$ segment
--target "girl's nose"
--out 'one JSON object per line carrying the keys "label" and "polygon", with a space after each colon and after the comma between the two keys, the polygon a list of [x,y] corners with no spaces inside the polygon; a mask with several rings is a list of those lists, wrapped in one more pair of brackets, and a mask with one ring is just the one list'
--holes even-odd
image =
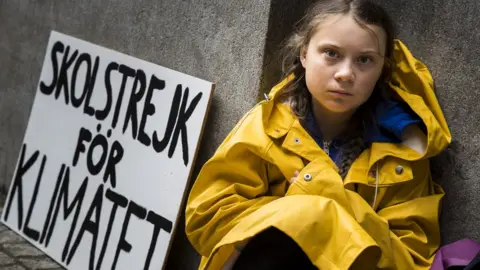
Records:
{"label": "girl's nose", "polygon": [[351,63],[348,61],[346,61],[340,65],[339,68],[335,74],[335,79],[340,81],[349,82],[353,82],[355,79],[355,77]]}

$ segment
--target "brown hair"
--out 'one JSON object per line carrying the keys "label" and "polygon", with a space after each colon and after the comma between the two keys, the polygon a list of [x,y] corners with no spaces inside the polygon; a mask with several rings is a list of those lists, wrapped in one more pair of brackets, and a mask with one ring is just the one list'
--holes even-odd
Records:
{"label": "brown hair", "polygon": [[387,98],[389,90],[386,82],[391,72],[390,67],[393,61],[393,55],[395,32],[393,22],[384,9],[373,1],[369,0],[319,0],[312,5],[304,17],[299,22],[299,27],[287,41],[283,52],[284,56],[282,68],[283,72],[283,79],[293,74],[295,78],[285,86],[280,95],[281,99],[287,100],[290,104],[293,112],[297,117],[304,118],[310,107],[311,95],[306,87],[305,78],[305,70],[301,64],[300,59],[300,53],[302,48],[307,47],[310,40],[318,26],[330,15],[343,14],[351,14],[358,24],[363,27],[367,25],[375,25],[383,28],[386,33],[387,39],[386,45],[385,66],[381,76],[376,85],[371,97],[357,110],[357,114],[364,122],[372,119],[365,119],[373,117],[372,111],[374,108],[373,104],[377,102],[379,98]]}

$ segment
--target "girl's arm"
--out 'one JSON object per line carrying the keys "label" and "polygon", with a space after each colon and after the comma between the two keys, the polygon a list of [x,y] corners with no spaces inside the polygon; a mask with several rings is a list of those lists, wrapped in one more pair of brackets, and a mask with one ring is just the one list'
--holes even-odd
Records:
{"label": "girl's arm", "polygon": [[402,144],[403,144],[409,147],[417,152],[422,155],[424,154],[427,148],[427,137],[423,132],[418,125],[409,125],[403,130],[402,137]]}
{"label": "girl's arm", "polygon": [[230,146],[222,146],[214,156],[203,167],[191,191],[186,210],[186,234],[192,244],[201,255],[207,257],[218,242],[243,218],[264,205],[278,198],[274,196],[266,196],[268,186],[265,182],[266,166],[262,159],[257,156],[240,144]]}
{"label": "girl's arm", "polygon": [[262,157],[269,141],[267,135],[260,130],[255,130],[251,127],[257,126],[262,119],[259,115],[257,110],[261,110],[261,106],[257,106],[244,116],[219,147],[214,155],[202,168],[190,192],[186,208],[186,235],[196,250],[203,256],[208,257],[214,248],[234,226],[251,213],[279,197],[271,194],[272,183],[268,183],[269,179],[276,179],[282,176],[278,170],[272,170],[270,165]]}

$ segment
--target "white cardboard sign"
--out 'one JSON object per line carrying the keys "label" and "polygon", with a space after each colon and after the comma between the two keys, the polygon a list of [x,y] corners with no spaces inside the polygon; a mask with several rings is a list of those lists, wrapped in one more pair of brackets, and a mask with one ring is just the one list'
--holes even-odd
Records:
{"label": "white cardboard sign", "polygon": [[17,165],[2,216],[2,222],[68,269],[161,269],[166,259],[197,150],[214,85],[209,82],[132,57],[52,30],[49,40],[36,94]]}

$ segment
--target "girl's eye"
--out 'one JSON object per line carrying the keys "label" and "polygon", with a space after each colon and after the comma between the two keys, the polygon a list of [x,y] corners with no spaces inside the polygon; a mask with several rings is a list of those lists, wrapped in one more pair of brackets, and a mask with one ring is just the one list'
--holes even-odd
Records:
{"label": "girl's eye", "polygon": [[362,64],[366,64],[370,62],[372,62],[372,61],[371,57],[365,56],[363,56],[359,58],[358,61]]}
{"label": "girl's eye", "polygon": [[334,58],[338,57],[338,53],[332,50],[328,49],[324,51],[327,56],[333,58]]}

